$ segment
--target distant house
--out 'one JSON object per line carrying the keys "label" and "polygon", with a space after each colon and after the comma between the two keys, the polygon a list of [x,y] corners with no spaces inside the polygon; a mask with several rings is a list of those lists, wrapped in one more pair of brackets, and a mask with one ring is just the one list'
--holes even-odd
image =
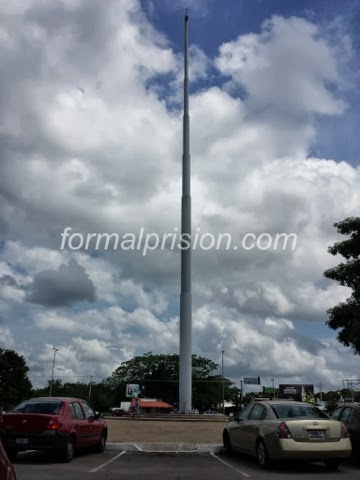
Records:
{"label": "distant house", "polygon": [[[235,412],[234,411],[236,407],[235,403],[228,401],[225,400],[224,404],[225,414],[227,415],[233,412]],[[222,402],[217,405],[217,408],[219,412],[221,411],[222,413],[223,406]]]}
{"label": "distant house", "polygon": [[[146,414],[147,413],[168,413],[173,410],[173,406],[165,402],[160,399],[146,398],[139,398],[140,406],[140,413]],[[131,402],[121,402],[121,407],[125,410],[131,410]]]}
{"label": "distant house", "polygon": [[169,413],[173,408],[173,406],[165,402],[164,402],[160,399],[149,399],[141,398],[140,401],[140,413]]}

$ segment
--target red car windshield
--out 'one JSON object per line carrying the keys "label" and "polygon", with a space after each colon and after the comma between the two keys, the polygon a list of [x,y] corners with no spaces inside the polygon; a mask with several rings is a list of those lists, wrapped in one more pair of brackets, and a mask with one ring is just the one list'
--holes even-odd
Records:
{"label": "red car windshield", "polygon": [[275,414],[277,418],[312,418],[310,419],[317,418],[330,418],[326,414],[317,408],[313,406],[309,405],[289,405],[280,404],[276,405],[270,405]]}
{"label": "red car windshield", "polygon": [[11,413],[22,413],[43,414],[51,414],[55,415],[60,413],[61,407],[63,402],[59,401],[48,401],[44,402],[24,402],[17,406]]}

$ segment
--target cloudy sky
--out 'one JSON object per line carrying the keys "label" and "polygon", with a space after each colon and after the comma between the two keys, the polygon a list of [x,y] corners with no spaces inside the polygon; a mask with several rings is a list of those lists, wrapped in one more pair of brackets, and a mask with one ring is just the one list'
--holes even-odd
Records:
{"label": "cloudy sky", "polygon": [[[180,251],[175,248],[155,249],[144,256],[141,250],[60,247],[65,227],[86,237],[89,233],[130,233],[138,237],[140,231],[170,234],[180,227],[182,134],[183,24],[185,1],[141,0],[0,0],[0,62],[2,66],[0,106],[0,347],[14,349],[26,357],[33,385],[45,385],[51,374],[53,347],[58,347],[55,376],[66,381],[88,381],[91,374],[98,381],[107,376],[122,362],[147,352],[162,353],[179,352]],[[264,385],[292,382],[321,383],[324,390],[341,388],[343,379],[358,378],[359,359],[337,342],[335,333],[326,326],[326,309],[347,298],[349,290],[323,278],[323,272],[341,261],[327,253],[327,247],[339,239],[333,223],[359,214],[360,195],[359,76],[359,9],[356,1],[312,0],[285,2],[277,0],[197,0],[190,3],[190,95],[193,227],[203,233],[228,233],[238,241],[248,233],[293,233],[297,235],[296,249],[227,248],[193,251],[193,352],[220,363],[223,349],[225,374],[238,384],[242,377],[260,376]]]}

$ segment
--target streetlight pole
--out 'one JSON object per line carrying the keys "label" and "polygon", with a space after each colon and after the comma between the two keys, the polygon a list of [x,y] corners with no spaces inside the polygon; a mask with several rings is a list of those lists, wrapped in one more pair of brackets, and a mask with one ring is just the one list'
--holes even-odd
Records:
{"label": "streetlight pole", "polygon": [[50,392],[49,395],[51,398],[52,394],[53,384],[54,376],[55,362],[56,352],[59,350],[55,347],[53,347],[54,353],[53,357],[52,372],[50,388]]}
{"label": "streetlight pole", "polygon": [[271,379],[272,383],[273,393],[273,399],[275,399],[275,388],[274,379]]}
{"label": "streetlight pole", "polygon": [[180,335],[179,358],[179,413],[192,413],[192,299],[191,276],[191,248],[187,243],[187,239],[191,244],[191,212],[190,173],[190,130],[189,107],[188,52],[188,21],[189,17],[186,9],[184,21],[184,98],[183,131],[183,155],[182,186],[181,229],[182,237],[185,241],[181,242],[181,283],[180,306]]}
{"label": "streetlight pole", "polygon": [[91,394],[92,384],[92,380],[93,376],[91,374],[90,378],[89,389],[89,395],[88,393],[89,399],[89,404],[91,401]]}
{"label": "streetlight pole", "polygon": [[320,400],[322,403],[322,383],[319,383],[320,396]]}
{"label": "streetlight pole", "polygon": [[222,349],[222,397],[223,399],[222,403],[223,407],[222,410],[223,410],[223,414],[225,414],[225,391],[224,374],[224,352]]}

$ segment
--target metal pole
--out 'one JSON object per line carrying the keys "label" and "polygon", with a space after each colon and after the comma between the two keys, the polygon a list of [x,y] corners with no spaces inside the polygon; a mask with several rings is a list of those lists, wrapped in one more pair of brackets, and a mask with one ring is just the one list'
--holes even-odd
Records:
{"label": "metal pole", "polygon": [[243,400],[243,380],[240,380],[240,409],[242,408]]}
{"label": "metal pole", "polygon": [[275,399],[275,392],[274,379],[270,379],[272,380],[273,392],[273,399]]}
{"label": "metal pole", "polygon": [[50,388],[50,392],[49,395],[51,398],[52,394],[53,384],[54,377],[55,361],[56,353],[58,350],[57,348],[53,347],[54,353],[53,357],[52,372]]}
{"label": "metal pole", "polygon": [[[320,383],[317,385],[319,388],[319,399],[321,403],[322,401],[322,383]],[[316,396],[315,394],[315,398],[316,400]]]}
{"label": "metal pole", "polygon": [[182,178],[183,183],[182,190],[181,231],[181,284],[180,307],[180,333],[179,364],[179,413],[192,413],[192,305],[191,282],[191,244],[191,206],[190,183],[190,154],[189,97],[188,62],[188,15],[186,10],[184,21],[184,103],[183,126],[183,156],[182,161],[183,165]]}
{"label": "metal pole", "polygon": [[88,394],[89,398],[89,404],[91,400],[91,396],[92,380],[92,374],[90,377],[89,392],[89,396]]}
{"label": "metal pole", "polygon": [[225,391],[224,374],[224,352],[222,349],[222,400],[222,413],[225,414]]}

